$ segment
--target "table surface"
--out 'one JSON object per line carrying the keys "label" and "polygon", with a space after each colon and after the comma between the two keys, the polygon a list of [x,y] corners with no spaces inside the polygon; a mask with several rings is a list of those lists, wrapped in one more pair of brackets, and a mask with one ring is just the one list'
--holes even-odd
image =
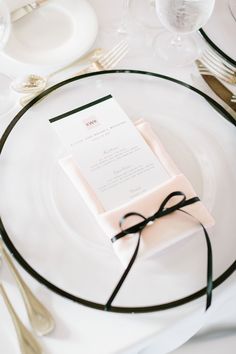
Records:
{"label": "table surface", "polygon": [[[62,354],[66,353],[75,354],[79,353],[90,354],[122,353],[131,354],[137,353],[144,354],[164,354],[161,341],[156,339],[159,332],[158,315],[125,315],[104,313],[77,305],[54,294],[31,278],[25,271],[18,267],[19,271],[32,289],[51,311],[56,321],[56,330],[50,335],[39,340],[43,347],[45,353]],[[176,340],[170,348],[176,354],[192,354],[203,352],[218,354],[225,352],[230,354],[235,352],[236,338],[236,314],[235,301],[236,289],[235,275],[223,285],[220,290],[225,292],[219,303],[206,315],[204,327],[190,340],[187,332],[184,340],[178,341],[178,334],[176,331]],[[151,44],[154,37],[161,28],[157,22],[157,29],[147,29],[140,27],[135,28],[129,40],[130,46],[130,52],[117,67],[152,71],[171,76],[191,84],[201,89],[215,99],[222,103],[208,88],[201,78],[197,74],[193,64],[183,68],[169,67],[155,55]],[[90,0],[97,14],[100,27],[98,37],[93,47],[109,48],[119,39],[114,31],[108,31],[109,25],[118,23],[122,13],[122,1],[112,0],[108,1],[102,0]],[[0,335],[1,351],[5,354],[19,353],[18,344],[14,329],[2,299],[0,299],[1,318],[0,323]],[[23,322],[29,327],[28,321],[21,298],[7,267],[3,266],[1,270],[1,276],[10,298]],[[0,55],[0,66],[2,72],[15,77],[22,73],[18,64]],[[52,84],[78,71],[78,66],[74,65],[53,77],[50,82]],[[0,126],[1,132],[10,120],[19,109],[17,104],[12,110],[2,117]],[[168,341],[168,330],[161,340]],[[21,70],[26,71],[25,64]],[[196,318],[196,332],[198,331]],[[199,44],[202,41],[198,37]]]}

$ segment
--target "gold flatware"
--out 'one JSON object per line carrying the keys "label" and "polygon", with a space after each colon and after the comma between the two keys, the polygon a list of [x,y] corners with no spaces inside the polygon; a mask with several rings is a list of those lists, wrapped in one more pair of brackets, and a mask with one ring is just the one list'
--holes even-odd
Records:
{"label": "gold flatware", "polygon": [[232,84],[236,84],[236,68],[231,64],[221,57],[213,50],[209,48],[208,48],[204,50],[200,60],[204,67],[203,69],[210,72],[215,76],[220,79],[228,83]]}
{"label": "gold flatware", "polygon": [[40,7],[49,0],[38,0],[36,1],[30,2],[30,3],[23,6],[11,12],[10,16],[11,18],[11,22],[13,23],[20,19],[21,18],[27,15],[33,11]]}
{"label": "gold flatware", "polygon": [[99,57],[99,58],[86,68],[80,71],[73,76],[81,75],[87,73],[99,71],[104,70],[110,70],[112,69],[127,55],[128,51],[128,44],[126,40],[122,40],[117,44],[110,50]]}
{"label": "gold flatware", "polygon": [[10,315],[14,324],[16,331],[20,347],[21,353],[24,354],[42,354],[42,349],[37,341],[31,332],[25,327],[16,313],[12,305],[2,284],[0,282],[0,292],[3,298]]}
{"label": "gold flatware", "polygon": [[14,277],[19,288],[24,301],[30,322],[33,329],[36,333],[41,336],[50,333],[54,329],[55,325],[54,321],[50,313],[45,307],[36,297],[29,288],[20,275],[15,266],[11,258],[8,254],[3,244],[2,240],[0,240],[0,252],[3,258],[6,262]]}
{"label": "gold flatware", "polygon": [[[98,56],[99,57],[95,60],[87,67],[74,74],[73,76],[81,75],[87,73],[99,71],[104,70],[109,70],[114,68],[125,56],[128,52],[128,44],[126,40],[122,40],[112,48],[112,49],[105,53]],[[26,96],[22,97],[20,100],[21,105],[24,106],[40,93],[44,91],[45,87],[41,90]]]}
{"label": "gold flatware", "polygon": [[230,90],[223,85],[213,74],[208,72],[207,69],[205,71],[203,63],[199,60],[196,60],[196,62],[199,72],[204,80],[217,96],[221,98],[228,106],[235,111],[236,111],[236,102],[232,101],[233,94]]}
{"label": "gold flatware", "polygon": [[102,53],[102,49],[100,48],[96,48],[82,57],[70,64],[51,73],[47,76],[44,77],[39,75],[34,74],[30,74],[18,79],[14,80],[11,86],[13,90],[20,93],[24,93],[26,94],[30,93],[32,94],[42,92],[46,87],[48,80],[54,76],[56,74],[66,69],[72,65],[73,64],[77,63],[81,63],[85,61],[94,61],[98,59],[98,58]]}

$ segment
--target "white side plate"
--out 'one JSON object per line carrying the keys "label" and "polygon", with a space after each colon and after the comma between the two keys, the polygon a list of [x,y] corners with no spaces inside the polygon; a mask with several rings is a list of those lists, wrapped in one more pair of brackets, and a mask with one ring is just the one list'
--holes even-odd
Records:
{"label": "white side plate", "polygon": [[58,65],[62,67],[79,58],[92,46],[96,37],[98,28],[96,15],[90,4],[84,0],[51,0],[40,8],[21,18],[12,25],[12,29],[9,40],[5,48],[4,52],[7,56],[20,62],[38,65],[53,66]]}

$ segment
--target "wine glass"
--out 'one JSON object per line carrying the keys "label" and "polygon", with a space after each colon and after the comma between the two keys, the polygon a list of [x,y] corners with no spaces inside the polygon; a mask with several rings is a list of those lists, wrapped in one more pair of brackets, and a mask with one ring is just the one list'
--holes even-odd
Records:
{"label": "wine glass", "polygon": [[157,19],[156,15],[155,6],[155,0],[130,0],[129,3],[129,7],[130,17],[136,22],[146,29],[154,30],[158,28],[160,26]]}
{"label": "wine glass", "polygon": [[194,61],[198,56],[197,46],[193,38],[187,35],[196,31],[206,23],[211,15],[214,7],[215,0],[156,0],[156,11],[160,21],[162,24],[169,32],[163,32],[156,37],[155,44],[156,50],[159,55],[169,63],[179,66],[188,64]]}
{"label": "wine glass", "polygon": [[119,25],[117,29],[118,33],[125,34],[129,34],[132,30],[136,32],[139,27],[144,27],[148,29],[155,29],[160,26],[157,19],[155,9],[155,0],[122,0],[122,14],[121,19]]}
{"label": "wine glass", "polygon": [[[12,93],[10,88],[11,80],[9,77],[2,73],[0,73],[0,114],[2,114],[8,111],[12,106],[13,102]],[[11,24],[10,19],[10,15],[7,7],[3,0],[0,0],[0,51],[2,50],[8,39],[10,32]]]}
{"label": "wine glass", "polygon": [[122,0],[122,9],[121,18],[118,25],[117,30],[118,33],[121,34],[127,34],[128,32],[127,25],[128,27],[129,12],[129,8],[130,0]]}

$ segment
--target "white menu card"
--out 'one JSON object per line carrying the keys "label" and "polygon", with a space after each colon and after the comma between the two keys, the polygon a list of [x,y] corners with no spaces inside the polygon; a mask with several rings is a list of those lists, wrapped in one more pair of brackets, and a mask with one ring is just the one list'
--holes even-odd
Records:
{"label": "white menu card", "polygon": [[112,96],[108,95],[49,120],[52,124],[62,141],[70,150],[73,157],[74,161],[78,166],[81,173],[95,192],[106,211],[112,209],[132,200],[136,197],[149,190],[170,179],[170,177],[158,158],[152,151],[127,115]]}

